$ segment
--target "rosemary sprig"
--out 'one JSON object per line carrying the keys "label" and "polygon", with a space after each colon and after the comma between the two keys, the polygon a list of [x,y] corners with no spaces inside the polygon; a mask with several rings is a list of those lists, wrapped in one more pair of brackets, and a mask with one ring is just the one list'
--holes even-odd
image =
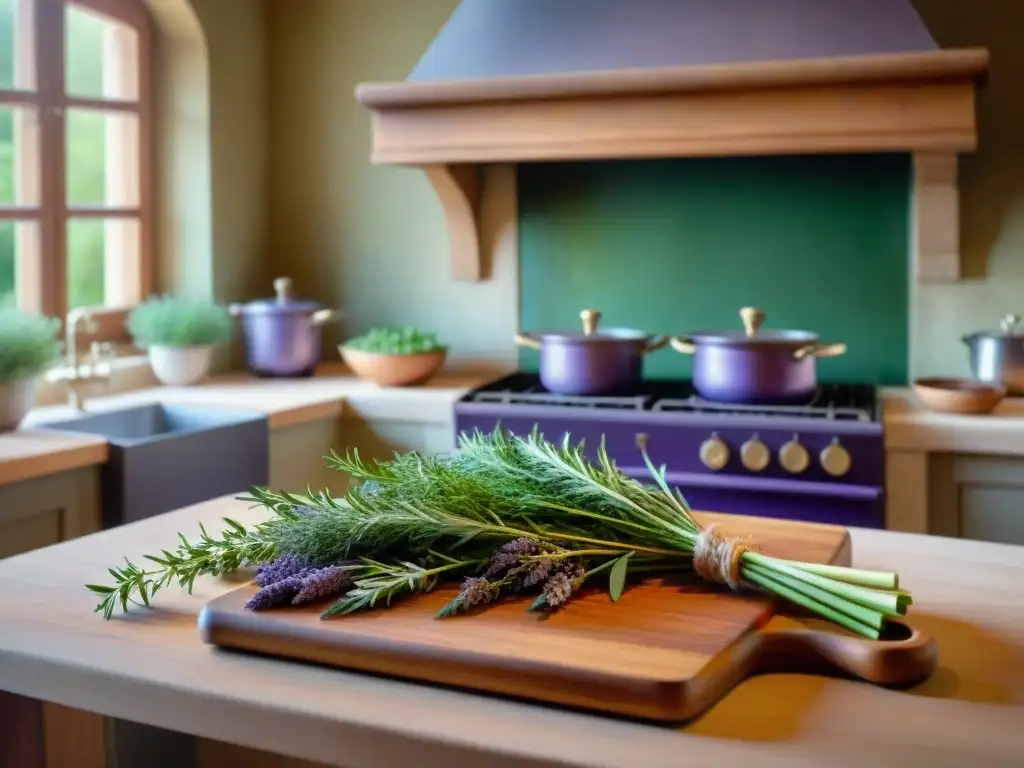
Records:
{"label": "rosemary sprig", "polygon": [[364,566],[354,580],[354,588],[350,590],[336,603],[321,614],[322,619],[339,616],[374,607],[377,602],[383,602],[388,608],[395,597],[405,593],[421,591],[428,592],[435,586],[440,576],[448,572],[480,565],[484,560],[454,560],[429,568],[406,562],[392,564],[363,559]]}
{"label": "rosemary sprig", "polygon": [[127,612],[129,602],[148,607],[153,597],[174,580],[191,594],[195,580],[202,575],[220,575],[248,565],[266,562],[274,558],[277,551],[275,544],[259,530],[252,532],[233,519],[224,518],[228,526],[219,537],[210,536],[200,523],[200,539],[193,543],[179,533],[180,543],[175,550],[162,550],[161,555],[144,555],[145,559],[157,565],[154,569],[146,570],[125,559],[124,565],[108,569],[114,580],[114,586],[89,584],[87,588],[103,597],[95,610],[109,619],[118,605]]}

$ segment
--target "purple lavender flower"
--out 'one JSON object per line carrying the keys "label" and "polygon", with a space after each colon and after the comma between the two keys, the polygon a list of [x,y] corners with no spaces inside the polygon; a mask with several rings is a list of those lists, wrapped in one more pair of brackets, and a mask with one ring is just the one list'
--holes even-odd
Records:
{"label": "purple lavender flower", "polygon": [[311,564],[304,559],[293,555],[284,555],[269,563],[260,565],[257,570],[255,581],[260,587],[265,587],[293,576],[299,575],[305,570],[309,570]]}
{"label": "purple lavender flower", "polygon": [[558,571],[545,582],[543,589],[543,594],[546,599],[547,606],[551,608],[557,608],[566,602],[571,595],[573,590],[573,583],[570,577],[563,571]]}
{"label": "purple lavender flower", "polygon": [[336,595],[341,592],[346,591],[353,585],[349,573],[345,569],[335,566],[329,566],[312,570],[301,577],[301,587],[291,602],[296,605],[314,601]]}
{"label": "purple lavender flower", "polygon": [[545,581],[550,575],[555,564],[554,560],[547,558],[537,560],[533,561],[529,564],[528,569],[522,576],[522,583],[524,587],[531,587]]}
{"label": "purple lavender flower", "polygon": [[258,591],[245,605],[245,609],[255,611],[265,610],[282,604],[292,599],[302,589],[302,578],[294,575],[284,579],[272,582]]}
{"label": "purple lavender flower", "polygon": [[458,599],[463,607],[470,607],[490,602],[496,595],[491,583],[485,578],[479,577],[469,577],[464,580]]}
{"label": "purple lavender flower", "polygon": [[518,563],[520,559],[518,555],[498,551],[490,560],[484,573],[484,577],[489,579],[501,576],[510,568]]}
{"label": "purple lavender flower", "polygon": [[502,576],[510,569],[520,564],[522,558],[536,553],[537,549],[535,542],[529,538],[521,537],[508,542],[501,547],[490,559],[484,572],[484,577],[490,579]]}
{"label": "purple lavender flower", "polygon": [[499,553],[513,554],[523,556],[534,554],[537,548],[535,542],[531,539],[525,537],[521,537],[508,542],[500,548]]}

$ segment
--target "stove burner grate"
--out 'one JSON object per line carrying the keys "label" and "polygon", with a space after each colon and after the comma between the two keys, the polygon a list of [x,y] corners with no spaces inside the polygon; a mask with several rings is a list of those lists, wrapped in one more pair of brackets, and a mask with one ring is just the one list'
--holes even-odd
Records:
{"label": "stove burner grate", "polygon": [[654,412],[809,418],[845,421],[873,421],[877,419],[877,399],[875,386],[866,384],[822,383],[814,398],[806,404],[777,405],[771,404],[733,404],[708,401],[696,394],[690,381],[644,381],[635,394],[619,396],[583,396],[559,395],[548,392],[541,386],[537,377],[527,374],[513,374],[471,392],[462,398],[463,402],[483,403],[504,406],[542,406],[583,408],[598,410],[650,411]]}

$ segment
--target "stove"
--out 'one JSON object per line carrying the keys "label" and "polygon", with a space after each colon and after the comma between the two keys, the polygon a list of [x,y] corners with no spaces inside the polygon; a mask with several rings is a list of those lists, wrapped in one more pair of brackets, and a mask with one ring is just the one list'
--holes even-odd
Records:
{"label": "stove", "polygon": [[536,425],[548,440],[560,440],[567,431],[575,442],[585,440],[585,451],[592,460],[603,437],[609,454],[623,472],[642,481],[650,479],[637,446],[637,436],[646,434],[648,451],[655,465],[667,465],[666,480],[678,487],[694,509],[883,529],[885,468],[883,429],[877,390],[873,385],[858,383],[822,383],[813,399],[803,405],[738,405],[711,402],[698,397],[690,381],[646,381],[631,394],[607,397],[563,396],[546,392],[535,375],[516,373],[469,392],[455,406],[455,431],[493,431],[499,424],[515,434],[528,434]]}

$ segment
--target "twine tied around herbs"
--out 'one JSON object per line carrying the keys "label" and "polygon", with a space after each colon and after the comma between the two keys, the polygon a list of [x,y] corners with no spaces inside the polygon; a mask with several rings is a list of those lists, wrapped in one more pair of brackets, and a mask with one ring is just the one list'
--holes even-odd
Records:
{"label": "twine tied around herbs", "polygon": [[738,589],[741,583],[741,560],[744,553],[750,551],[757,551],[755,546],[745,543],[739,539],[728,537],[720,532],[718,524],[711,524],[702,530],[695,543],[693,554],[693,566],[698,575],[707,580],[728,585],[733,590]]}

